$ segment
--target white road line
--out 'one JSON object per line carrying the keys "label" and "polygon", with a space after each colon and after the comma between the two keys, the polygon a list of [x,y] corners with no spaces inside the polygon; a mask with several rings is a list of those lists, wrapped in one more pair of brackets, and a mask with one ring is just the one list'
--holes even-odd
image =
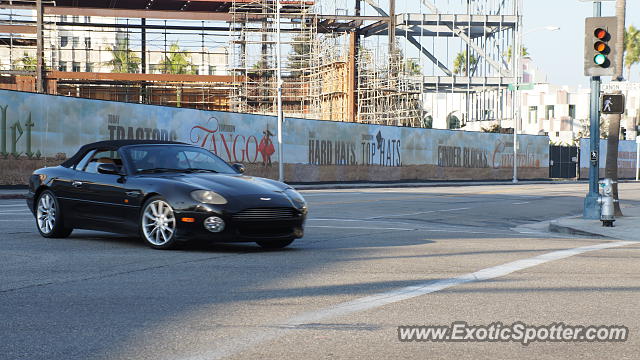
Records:
{"label": "white road line", "polygon": [[390,228],[370,227],[366,227],[336,226],[328,226],[314,225],[316,226],[311,225],[307,225],[306,228],[323,228],[344,229],[357,229],[378,230],[392,230],[413,231],[418,229],[402,228]]}
{"label": "white road line", "polygon": [[528,204],[531,202],[514,202],[516,203],[511,203],[514,205]]}
{"label": "white road line", "polygon": [[4,205],[0,205],[0,207],[26,207],[26,204],[20,203],[22,204],[18,204]]}
{"label": "white road line", "polygon": [[30,222],[35,220],[31,219],[0,219],[0,222],[13,222],[24,221],[28,221]]}
{"label": "white road line", "polygon": [[459,208],[451,209],[439,210],[436,211],[440,212],[447,212],[451,211],[466,210],[471,209],[467,207],[465,208]]}
{"label": "white road line", "polygon": [[363,219],[370,220],[384,218],[397,217],[404,216],[408,216],[424,214],[436,212],[435,210],[431,210],[433,211],[428,211],[412,213],[402,214],[390,215],[378,216],[365,218]]}
{"label": "white road line", "polygon": [[380,219],[394,217],[408,216],[424,214],[438,212],[447,212],[471,209],[467,207],[468,208],[443,209],[445,210],[435,210],[420,212],[412,213],[400,214],[396,214],[379,216],[364,218],[366,220]]}
{"label": "white road line", "polygon": [[508,275],[512,273],[549,262],[563,259],[588,252],[624,246],[638,243],[633,241],[617,241],[582,247],[556,251],[525,259],[515,261],[451,278],[427,282],[356,299],[326,308],[308,312],[290,318],[280,323],[265,327],[259,331],[254,331],[244,336],[238,336],[229,341],[212,344],[212,350],[189,359],[217,359],[232,356],[268,341],[276,340],[306,324],[316,323],[328,319],[369,310],[432,293],[463,284],[488,280]]}

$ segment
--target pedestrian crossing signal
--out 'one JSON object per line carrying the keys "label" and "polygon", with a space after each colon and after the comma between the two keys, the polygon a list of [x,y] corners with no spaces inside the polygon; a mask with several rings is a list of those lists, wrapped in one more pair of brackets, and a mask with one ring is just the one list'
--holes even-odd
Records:
{"label": "pedestrian crossing signal", "polygon": [[602,97],[601,106],[601,110],[602,114],[623,114],[625,111],[625,100],[624,95],[620,94],[606,94]]}

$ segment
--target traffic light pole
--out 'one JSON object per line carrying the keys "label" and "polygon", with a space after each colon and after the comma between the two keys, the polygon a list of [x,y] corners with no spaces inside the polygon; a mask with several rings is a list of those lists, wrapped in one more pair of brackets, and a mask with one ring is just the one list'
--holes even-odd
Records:
{"label": "traffic light pole", "polygon": [[[600,94],[601,80],[599,76],[591,76],[590,120],[590,159],[589,174],[589,192],[585,198],[583,216],[586,219],[600,219],[600,204],[598,203],[599,191],[598,193],[600,146]],[[594,17],[601,17],[601,2],[596,0],[593,4]]]}

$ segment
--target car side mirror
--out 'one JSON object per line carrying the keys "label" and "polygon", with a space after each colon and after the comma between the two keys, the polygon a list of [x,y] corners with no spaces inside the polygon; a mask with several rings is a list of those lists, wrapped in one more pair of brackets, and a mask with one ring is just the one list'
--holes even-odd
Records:
{"label": "car side mirror", "polygon": [[120,171],[116,165],[115,164],[107,163],[102,163],[104,164],[99,164],[97,169],[98,173],[102,174],[121,175]]}
{"label": "car side mirror", "polygon": [[245,173],[246,169],[244,165],[239,163],[235,163],[237,164],[233,164],[232,166],[237,172],[241,174]]}

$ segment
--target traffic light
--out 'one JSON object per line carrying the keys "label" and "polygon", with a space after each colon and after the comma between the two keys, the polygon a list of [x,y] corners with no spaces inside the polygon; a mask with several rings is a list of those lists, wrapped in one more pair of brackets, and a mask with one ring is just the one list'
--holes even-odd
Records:
{"label": "traffic light", "polygon": [[586,76],[614,76],[616,73],[616,63],[615,59],[617,51],[616,45],[617,21],[617,17],[592,17],[586,19],[585,30],[585,45],[584,72]]}

